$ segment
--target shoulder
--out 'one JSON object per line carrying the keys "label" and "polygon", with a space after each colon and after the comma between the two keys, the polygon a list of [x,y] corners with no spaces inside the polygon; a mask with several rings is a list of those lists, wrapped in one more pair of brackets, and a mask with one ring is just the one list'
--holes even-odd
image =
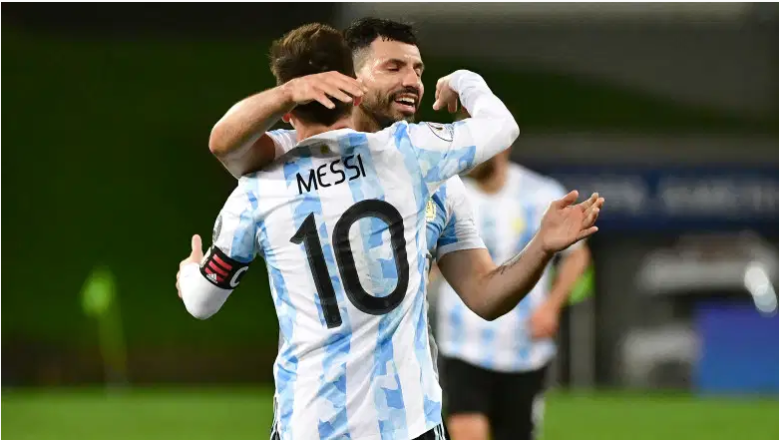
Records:
{"label": "shoulder", "polygon": [[281,129],[277,129],[275,130],[267,131],[266,134],[272,139],[274,143],[284,145],[293,145],[297,144],[297,133],[295,130]]}
{"label": "shoulder", "polygon": [[442,187],[445,188],[445,199],[448,206],[454,205],[463,200],[467,200],[466,189],[462,179],[456,175],[446,181]]}
{"label": "shoulder", "polygon": [[239,180],[237,185],[233,190],[228,198],[226,206],[249,208],[257,199],[257,195],[255,189],[258,185],[259,176],[260,172],[249,175],[242,176]]}

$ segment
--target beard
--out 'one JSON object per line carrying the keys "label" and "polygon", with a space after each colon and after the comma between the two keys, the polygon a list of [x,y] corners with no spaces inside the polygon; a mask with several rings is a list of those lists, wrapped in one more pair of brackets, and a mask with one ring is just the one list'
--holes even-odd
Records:
{"label": "beard", "polygon": [[[386,128],[399,121],[404,120],[411,123],[415,122],[415,114],[408,115],[393,109],[393,105],[396,99],[402,94],[412,93],[419,97],[419,91],[414,88],[405,88],[389,94],[374,94],[371,96],[366,96],[360,106],[364,113],[374,120],[381,130]],[[415,108],[418,109],[418,102]]]}

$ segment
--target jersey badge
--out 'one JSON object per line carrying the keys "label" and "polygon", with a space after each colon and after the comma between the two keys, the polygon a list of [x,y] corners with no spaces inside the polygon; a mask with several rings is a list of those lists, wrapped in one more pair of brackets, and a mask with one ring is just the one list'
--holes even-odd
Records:
{"label": "jersey badge", "polygon": [[454,135],[454,129],[453,125],[449,124],[443,125],[445,124],[426,122],[426,124],[430,129],[435,136],[442,140],[446,142],[452,142]]}
{"label": "jersey badge", "polygon": [[426,207],[426,222],[430,222],[434,220],[436,215],[436,207],[435,203],[431,200],[428,200]]}

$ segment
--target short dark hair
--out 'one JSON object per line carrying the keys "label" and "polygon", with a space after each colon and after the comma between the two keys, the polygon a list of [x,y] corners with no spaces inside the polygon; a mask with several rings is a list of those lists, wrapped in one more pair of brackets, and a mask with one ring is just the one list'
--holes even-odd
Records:
{"label": "short dark hair", "polygon": [[355,53],[369,47],[377,38],[381,38],[386,41],[395,41],[418,46],[418,39],[414,30],[411,24],[385,19],[381,19],[370,17],[366,17],[357,20],[351,23],[344,31],[344,37],[350,49]]}
{"label": "short dark hair", "polygon": [[[273,42],[270,51],[270,67],[279,85],[300,77],[330,71],[336,71],[351,77],[355,77],[355,73],[351,51],[345,41],[341,32],[327,25],[318,23],[314,23],[301,26],[289,32],[279,39]],[[295,107],[292,112],[296,116],[308,122],[331,125],[351,111],[352,105],[333,99],[334,109],[328,109],[316,101]]]}

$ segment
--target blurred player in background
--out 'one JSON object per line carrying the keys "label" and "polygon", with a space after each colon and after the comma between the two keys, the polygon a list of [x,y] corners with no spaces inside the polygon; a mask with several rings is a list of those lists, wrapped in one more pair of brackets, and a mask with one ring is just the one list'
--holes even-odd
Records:
{"label": "blurred player in background", "polygon": [[[512,144],[520,132],[511,114],[478,74],[460,70],[438,81],[435,108],[453,107],[459,98],[474,116],[466,121],[439,127],[402,121],[374,134],[352,131],[351,107],[363,93],[354,79],[352,54],[339,32],[323,25],[308,25],[291,32],[274,44],[271,52],[272,68],[279,86],[253,96],[234,106],[212,131],[212,143],[249,148],[285,145],[291,133],[265,133],[282,117],[295,128],[295,144],[284,159],[241,179],[219,215],[212,246],[204,258],[195,236],[191,256],[182,262],[178,278],[180,293],[189,313],[204,319],[219,310],[257,254],[264,256],[280,326],[281,343],[274,369],[276,414],[273,434],[281,439],[392,438],[438,438],[442,436],[441,393],[431,354],[426,312],[425,209],[430,196],[445,180],[485,161]],[[422,63],[410,47],[402,58],[414,67]],[[395,102],[400,109],[408,108],[408,87]],[[594,219],[593,209],[581,218]]]}
{"label": "blurred player in background", "polygon": [[[543,413],[543,393],[547,369],[555,354],[554,336],[557,330],[560,313],[576,281],[590,264],[590,254],[584,242],[579,242],[563,253],[554,284],[550,277],[549,267],[544,270],[539,282],[514,310],[491,322],[471,311],[448,283],[442,285],[437,304],[437,338],[440,346],[442,383],[446,399],[447,426],[453,440],[485,440],[532,439],[539,428]],[[464,182],[467,196],[475,209],[475,222],[493,260],[503,263],[530,244],[533,235],[544,229],[543,215],[550,203],[564,196],[566,192],[558,182],[510,162],[508,152],[504,152],[475,168]],[[483,286],[484,295],[489,295],[489,286]]]}

